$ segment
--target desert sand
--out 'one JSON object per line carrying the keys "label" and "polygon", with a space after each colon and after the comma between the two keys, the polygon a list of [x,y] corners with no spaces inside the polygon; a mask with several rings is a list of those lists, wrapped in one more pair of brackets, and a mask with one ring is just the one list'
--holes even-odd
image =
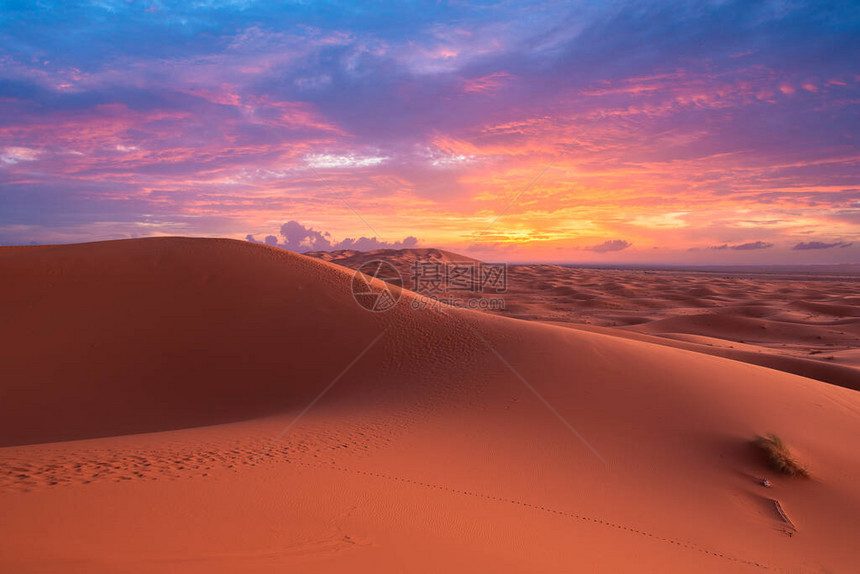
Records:
{"label": "desert sand", "polygon": [[[593,268],[552,265],[508,265],[504,309],[482,309],[505,316],[564,325],[732,358],[860,390],[860,265],[755,268],[751,267],[720,268],[704,271]],[[437,249],[403,249],[399,250],[316,252],[307,254],[354,269],[371,260],[388,261],[398,269],[407,288],[413,288],[414,261],[473,262],[473,258]],[[444,291],[433,294],[444,300],[452,294]]]}
{"label": "desert sand", "polygon": [[[350,289],[354,274],[343,266],[269,247],[231,240],[160,238],[73,245],[0,249],[2,399],[0,403],[0,570],[7,572],[662,572],[857,571],[860,533],[860,394],[853,389],[758,365],[681,348],[681,344],[706,348],[714,342],[677,337],[678,346],[654,343],[698,320],[693,313],[640,322],[624,332],[597,324],[594,331],[461,309],[412,307],[409,290],[391,311],[372,314],[356,304]],[[764,433],[778,433],[810,471],[808,479],[775,475],[750,442]],[[753,310],[744,325],[751,345],[759,325],[778,321]],[[821,294],[856,302],[856,297],[822,286]],[[824,316],[831,312],[817,307],[782,310]],[[786,327],[783,342],[796,342],[796,332]],[[857,323],[834,328],[856,336]],[[717,298],[732,287],[716,286]],[[699,337],[721,338],[714,330]]]}

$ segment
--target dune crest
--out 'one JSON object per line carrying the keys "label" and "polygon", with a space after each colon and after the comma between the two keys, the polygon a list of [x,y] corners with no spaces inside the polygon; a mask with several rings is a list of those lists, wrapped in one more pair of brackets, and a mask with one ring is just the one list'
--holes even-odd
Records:
{"label": "dune crest", "polygon": [[[504,309],[486,309],[508,317],[549,322],[604,332],[613,328],[616,335],[637,338],[627,332],[652,336],[639,339],[751,363],[860,390],[860,298],[856,297],[860,284],[857,265],[827,266],[726,267],[691,269],[609,269],[547,265],[508,265]],[[414,288],[411,279],[416,261],[444,263],[474,260],[466,256],[426,249],[397,250],[315,252],[306,254],[354,269],[371,260],[385,260],[399,269],[407,288]],[[449,293],[432,293],[443,298]]]}

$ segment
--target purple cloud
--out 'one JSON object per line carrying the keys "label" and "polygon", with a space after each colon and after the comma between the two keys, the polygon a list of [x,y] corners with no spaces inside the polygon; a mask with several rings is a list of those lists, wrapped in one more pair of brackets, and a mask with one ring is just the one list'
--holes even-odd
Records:
{"label": "purple cloud", "polygon": [[762,241],[757,241],[751,242],[731,245],[725,244],[709,247],[709,249],[716,250],[726,250],[728,249],[742,251],[767,249],[773,247],[775,244]]}
{"label": "purple cloud", "polygon": [[[417,237],[409,236],[400,241],[389,242],[380,240],[375,237],[346,238],[338,242],[333,242],[329,232],[315,230],[305,226],[292,219],[281,226],[280,235],[284,241],[280,242],[278,237],[273,235],[266,236],[264,244],[301,253],[312,251],[332,251],[345,249],[363,251],[370,251],[380,249],[403,249],[416,247],[418,243]],[[250,233],[245,238],[249,241],[259,243]]]}
{"label": "purple cloud", "polygon": [[828,243],[817,241],[811,241],[807,242],[801,242],[795,245],[792,249],[795,250],[815,250],[835,248],[835,247],[844,248],[850,247],[854,243],[840,241]]}
{"label": "purple cloud", "polygon": [[614,240],[608,240],[603,243],[585,248],[585,249],[599,253],[616,252],[626,249],[633,244],[625,240],[616,239]]}

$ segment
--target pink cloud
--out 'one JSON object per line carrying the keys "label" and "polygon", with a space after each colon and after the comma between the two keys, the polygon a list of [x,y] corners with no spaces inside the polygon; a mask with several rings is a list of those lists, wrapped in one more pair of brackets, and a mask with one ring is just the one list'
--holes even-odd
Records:
{"label": "pink cloud", "polygon": [[506,72],[499,72],[476,78],[464,80],[462,90],[467,93],[486,93],[496,91],[506,83],[512,80],[513,76]]}

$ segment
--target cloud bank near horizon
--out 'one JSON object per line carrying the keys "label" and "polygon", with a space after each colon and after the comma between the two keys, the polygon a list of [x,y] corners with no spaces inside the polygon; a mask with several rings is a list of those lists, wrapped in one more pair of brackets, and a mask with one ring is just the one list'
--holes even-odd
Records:
{"label": "cloud bank near horizon", "polygon": [[796,250],[812,250],[831,249],[836,247],[841,248],[847,248],[852,246],[854,244],[840,241],[829,243],[818,241],[810,241],[806,242],[800,242],[791,249]]}
{"label": "cloud bank near horizon", "polygon": [[301,253],[313,251],[329,251],[346,250],[369,251],[380,249],[403,249],[414,248],[418,246],[418,239],[413,236],[408,236],[401,241],[389,242],[373,237],[346,238],[333,243],[331,234],[326,231],[318,231],[292,220],[282,225],[280,229],[280,236],[270,235],[266,236],[262,242],[257,240],[253,235],[249,234],[245,237],[248,241],[260,243]]}

